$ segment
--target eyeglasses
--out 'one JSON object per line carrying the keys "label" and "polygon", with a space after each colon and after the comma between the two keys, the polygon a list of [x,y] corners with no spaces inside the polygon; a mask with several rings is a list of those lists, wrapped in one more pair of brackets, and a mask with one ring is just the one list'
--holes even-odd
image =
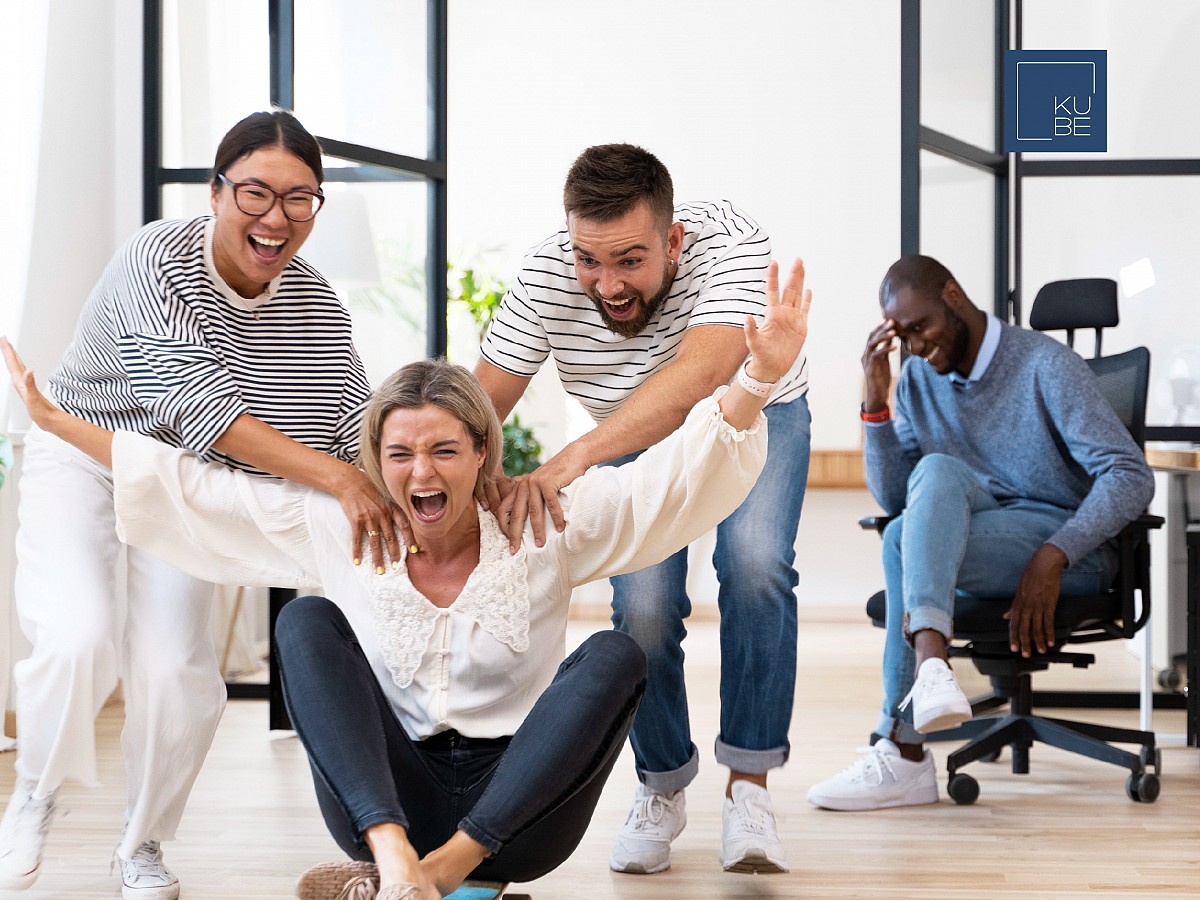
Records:
{"label": "eyeglasses", "polygon": [[280,193],[260,184],[251,182],[233,183],[222,173],[217,177],[232,190],[236,206],[242,213],[252,216],[264,216],[273,209],[277,201],[281,202],[285,217],[291,221],[299,223],[310,221],[314,218],[322,206],[325,198],[323,194],[300,190],[296,190]]}

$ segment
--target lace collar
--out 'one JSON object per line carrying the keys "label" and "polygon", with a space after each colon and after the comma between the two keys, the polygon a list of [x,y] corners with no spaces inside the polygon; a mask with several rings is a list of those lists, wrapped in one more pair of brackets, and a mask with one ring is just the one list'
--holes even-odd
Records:
{"label": "lace collar", "polygon": [[452,613],[469,618],[496,640],[518,653],[527,652],[529,645],[529,605],[526,550],[524,546],[514,555],[509,554],[507,540],[493,515],[477,506],[480,525],[480,559],[454,603],[445,610],[435,606],[413,586],[408,576],[404,557],[399,568],[378,576],[367,566],[360,567],[359,576],[366,588],[382,654],[396,685],[404,689],[411,685],[438,618]]}

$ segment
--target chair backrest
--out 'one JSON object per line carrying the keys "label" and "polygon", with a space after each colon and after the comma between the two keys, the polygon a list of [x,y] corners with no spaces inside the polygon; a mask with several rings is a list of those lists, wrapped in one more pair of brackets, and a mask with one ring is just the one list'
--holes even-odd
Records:
{"label": "chair backrest", "polygon": [[1068,345],[1074,348],[1074,330],[1080,328],[1094,328],[1096,333],[1095,356],[1100,357],[1102,329],[1119,325],[1116,282],[1106,278],[1082,278],[1056,281],[1045,284],[1036,295],[1029,319],[1030,327],[1040,331],[1066,330]]}
{"label": "chair backrest", "polygon": [[1109,402],[1140,448],[1144,447],[1150,359],[1150,353],[1146,347],[1139,347],[1115,355],[1085,360],[1096,376],[1099,389]]}

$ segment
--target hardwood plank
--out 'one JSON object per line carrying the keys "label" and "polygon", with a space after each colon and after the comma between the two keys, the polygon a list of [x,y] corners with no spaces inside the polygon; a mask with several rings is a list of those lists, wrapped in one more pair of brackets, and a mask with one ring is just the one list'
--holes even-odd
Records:
{"label": "hardwood plank", "polygon": [[[1083,897],[1101,893],[1123,898],[1196,897],[1200,892],[1200,756],[1194,748],[1165,747],[1162,797],[1154,804],[1136,804],[1125,798],[1123,770],[1047,748],[1034,748],[1031,775],[1013,776],[1006,761],[969,767],[983,788],[977,805],[960,808],[945,798],[936,806],[868,813],[830,813],[806,805],[807,786],[848,764],[874,724],[882,634],[865,623],[840,622],[841,612],[802,625],[792,759],[770,782],[793,871],[785,876],[726,875],[717,862],[724,772],[712,762],[711,747],[719,726],[716,700],[719,652],[716,623],[692,622],[687,643],[693,729],[702,757],[700,775],[688,793],[689,825],[677,842],[671,871],[657,876],[617,875],[606,868],[611,841],[623,822],[636,783],[628,748],[603,795],[594,821],[576,854],[554,873],[514,889],[540,900],[582,897],[619,900],[647,900],[667,895],[697,898],[846,898]],[[231,702],[175,843],[167,846],[167,860],[182,879],[187,900],[289,897],[297,875],[310,865],[340,856],[319,820],[304,754],[296,739],[269,738],[264,701]],[[105,709],[97,723],[104,787],[91,791],[71,784],[62,791],[62,805],[70,810],[52,828],[43,876],[26,898],[113,898],[119,882],[107,872],[122,820],[123,786],[118,739],[122,708],[116,703]],[[1136,661],[1119,646],[1102,646],[1096,671],[1048,673],[1038,680],[1044,687],[1128,687],[1136,681]],[[1135,711],[1077,713],[1101,721],[1134,724]],[[1166,711],[1155,716],[1160,730],[1182,731],[1182,711]],[[0,761],[0,791],[11,789],[13,755]],[[573,623],[569,638],[576,643],[603,623]],[[983,679],[959,666],[967,693],[980,688]],[[932,745],[941,764],[950,746]]]}

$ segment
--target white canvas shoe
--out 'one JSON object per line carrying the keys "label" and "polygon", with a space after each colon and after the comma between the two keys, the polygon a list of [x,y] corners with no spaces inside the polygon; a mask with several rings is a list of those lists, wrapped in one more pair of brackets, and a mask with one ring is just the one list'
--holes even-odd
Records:
{"label": "white canvas shoe", "polygon": [[726,799],[723,810],[720,861],[724,870],[739,873],[761,874],[789,872],[786,854],[778,838],[773,808],[767,789],[745,780],[735,780],[732,785],[732,799]]}
{"label": "white canvas shoe", "polygon": [[932,754],[926,749],[922,761],[915,762],[905,759],[891,740],[881,739],[874,746],[858,749],[863,756],[840,773],[811,787],[807,795],[808,801],[816,806],[831,810],[854,811],[936,803],[938,799],[936,768]]}
{"label": "white canvas shoe", "polygon": [[122,897],[126,900],[177,900],[180,895],[180,884],[178,878],[164,865],[159,841],[146,841],[139,845],[130,860],[118,859],[122,873]]}
{"label": "white canvas shoe", "polygon": [[18,778],[6,811],[0,825],[0,890],[21,890],[30,887],[39,877],[45,839],[55,811],[55,793],[39,800],[31,797],[37,783],[28,779]]}
{"label": "white canvas shoe", "polygon": [[613,871],[635,874],[651,874],[664,871],[670,867],[670,844],[682,831],[686,823],[685,800],[683,790],[665,794],[656,793],[639,783],[629,816],[613,847],[610,857],[610,867]]}

